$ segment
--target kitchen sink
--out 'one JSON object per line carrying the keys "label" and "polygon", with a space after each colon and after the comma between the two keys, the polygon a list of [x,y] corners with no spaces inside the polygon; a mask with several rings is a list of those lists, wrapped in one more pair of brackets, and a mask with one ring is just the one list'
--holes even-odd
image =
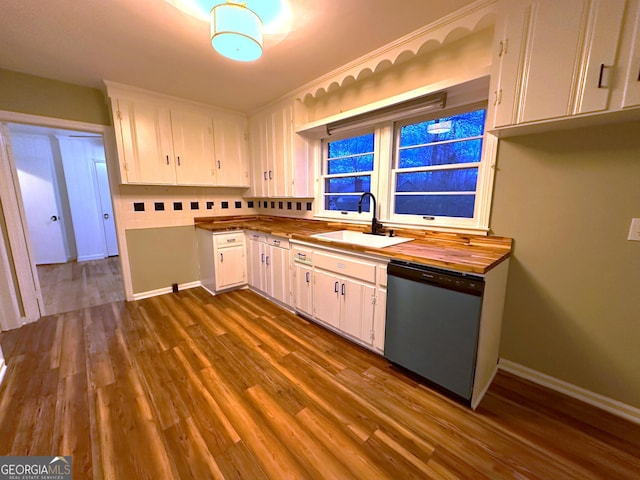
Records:
{"label": "kitchen sink", "polygon": [[414,240],[413,238],[405,237],[392,237],[367,234],[362,232],[347,230],[339,230],[341,231],[336,231],[314,234],[311,235],[311,237],[335,242],[353,244],[366,247],[379,248],[383,248]]}

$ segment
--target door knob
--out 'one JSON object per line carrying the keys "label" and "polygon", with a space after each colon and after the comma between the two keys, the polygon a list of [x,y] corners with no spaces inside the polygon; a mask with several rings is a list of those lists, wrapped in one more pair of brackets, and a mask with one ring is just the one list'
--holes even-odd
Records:
{"label": "door knob", "polygon": [[105,220],[109,219],[109,214],[107,213],[106,212],[103,216],[103,217]]}
{"label": "door knob", "polygon": [[53,222],[58,221],[59,217],[55,215],[53,215],[52,214],[51,219]]}

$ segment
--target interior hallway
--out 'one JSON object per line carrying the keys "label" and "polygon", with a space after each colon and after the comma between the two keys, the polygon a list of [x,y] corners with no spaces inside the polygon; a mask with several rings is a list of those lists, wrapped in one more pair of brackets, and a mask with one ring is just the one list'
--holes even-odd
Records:
{"label": "interior hallway", "polygon": [[118,255],[107,259],[49,265],[38,265],[37,270],[44,303],[44,315],[53,315],[124,300],[124,292],[120,261]]}

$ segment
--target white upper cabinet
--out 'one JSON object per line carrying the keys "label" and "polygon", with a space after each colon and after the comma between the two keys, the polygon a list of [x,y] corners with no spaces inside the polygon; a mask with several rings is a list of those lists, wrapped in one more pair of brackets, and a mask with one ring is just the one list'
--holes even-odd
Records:
{"label": "white upper cabinet", "polygon": [[171,109],[171,121],[176,171],[175,183],[179,185],[213,185],[215,173],[213,159],[213,135],[211,117],[194,111]]}
{"label": "white upper cabinet", "polygon": [[312,197],[313,193],[309,166],[309,146],[307,140],[295,132],[295,101],[287,101],[251,117],[249,130],[252,162],[252,194],[257,197]]}
{"label": "white upper cabinet", "polygon": [[640,107],[640,1],[636,0],[630,4],[632,5],[628,12],[628,20],[624,33],[620,58],[625,64],[626,68],[623,77],[623,93],[622,108]]}
{"label": "white upper cabinet", "polygon": [[136,183],[171,184],[175,183],[175,165],[174,161],[170,111],[155,103],[122,99],[113,101],[114,117],[122,183]]}
{"label": "white upper cabinet", "polygon": [[107,82],[107,88],[112,107],[122,183],[129,184],[215,186],[248,187],[250,183],[247,168],[247,150],[246,119],[242,116],[214,111],[209,107],[184,101],[174,100]]}
{"label": "white upper cabinet", "polygon": [[245,120],[217,117],[213,119],[214,129],[216,184],[219,186],[231,186],[250,187],[250,182],[247,162],[248,152],[247,129]]}
{"label": "white upper cabinet", "polygon": [[494,93],[494,128],[545,121],[583,114],[606,111],[612,108],[610,101],[616,72],[618,68],[617,59],[626,0],[506,0],[501,3],[502,22],[499,26],[495,59],[497,80]]}

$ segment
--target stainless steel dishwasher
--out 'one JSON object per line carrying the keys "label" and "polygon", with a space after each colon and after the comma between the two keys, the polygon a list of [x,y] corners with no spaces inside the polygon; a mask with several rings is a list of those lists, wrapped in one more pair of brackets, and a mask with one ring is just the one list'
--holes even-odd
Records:
{"label": "stainless steel dishwasher", "polygon": [[449,271],[418,264],[393,260],[388,266],[388,284],[384,355],[390,361],[415,373],[467,402],[471,400],[476,359],[479,327],[484,281],[480,276]]}

